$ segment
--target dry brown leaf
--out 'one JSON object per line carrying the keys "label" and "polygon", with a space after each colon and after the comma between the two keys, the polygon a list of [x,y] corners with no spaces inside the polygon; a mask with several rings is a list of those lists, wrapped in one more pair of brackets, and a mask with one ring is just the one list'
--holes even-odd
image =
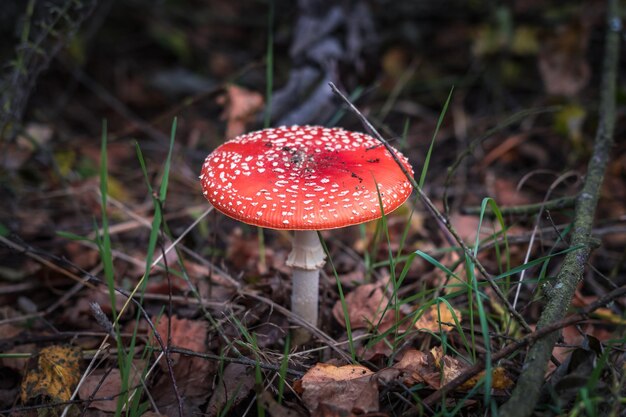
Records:
{"label": "dry brown leaf", "polygon": [[[371,345],[367,343],[357,349],[357,353],[360,358],[365,361],[375,361],[382,358],[387,358],[391,356],[393,352],[393,344],[389,341],[395,336],[392,334],[390,334]],[[356,331],[353,336],[359,335]],[[379,331],[383,331],[380,328]]]}
{"label": "dry brown leaf", "polygon": [[586,55],[590,32],[590,26],[581,21],[575,21],[565,26],[559,27],[552,36],[545,41],[539,55],[538,67],[547,92],[554,95],[575,96],[580,90],[586,86],[591,76],[591,68],[586,59]]}
{"label": "dry brown leaf", "polygon": [[[393,311],[389,309],[385,310],[389,303],[388,298],[384,294],[382,286],[377,283],[372,283],[359,286],[354,290],[347,294],[345,298],[345,302],[347,306],[348,316],[352,329],[367,328],[377,325],[384,328],[393,322]],[[333,308],[333,315],[340,324],[345,327],[344,313],[340,299]]]}
{"label": "dry brown leaf", "polygon": [[424,376],[431,374],[434,367],[432,356],[427,353],[419,351],[415,349],[410,349],[405,352],[399,362],[394,365],[394,368],[402,371],[403,382],[409,386],[417,384],[417,383],[426,382]]}
{"label": "dry brown leaf", "polygon": [[447,355],[441,357],[439,364],[442,374],[443,374],[442,383],[446,384],[458,377],[463,371],[467,366],[458,359]]}
{"label": "dry brown leaf", "polygon": [[212,417],[220,415],[225,405],[234,406],[246,398],[254,387],[255,383],[255,378],[252,372],[253,368],[240,364],[230,363],[225,368],[221,379],[217,385],[207,407],[206,415]]}
{"label": "dry brown leaf", "polygon": [[[86,401],[90,396],[96,397],[109,397],[112,399],[89,402],[88,407],[98,409],[107,412],[115,412],[117,405],[117,397],[120,393],[122,384],[120,369],[113,369],[108,373],[104,370],[96,370],[86,378],[79,388],[79,398]],[[139,371],[134,371],[131,376],[129,386],[134,387],[139,383],[141,375]]]}
{"label": "dry brown leaf", "polygon": [[254,120],[255,115],[264,106],[264,100],[261,94],[233,85],[226,86],[226,93],[218,98],[218,103],[224,106],[224,110],[221,116],[223,120],[227,120],[227,125],[225,139],[231,139],[247,131],[246,125]]}
{"label": "dry brown leaf", "polygon": [[260,399],[262,403],[264,408],[269,412],[270,416],[291,417],[298,417],[301,415],[296,411],[278,403],[274,398],[271,393],[267,391],[263,391],[260,396]]}
{"label": "dry brown leaf", "polygon": [[376,412],[379,408],[377,383],[373,377],[374,373],[367,368],[359,365],[347,365],[338,367],[330,364],[318,363],[305,374],[296,387],[302,394],[303,402],[312,413],[324,406],[347,413],[361,413]]}
{"label": "dry brown leaf", "polygon": [[[415,323],[415,326],[418,330],[423,331],[439,332],[440,330],[448,332],[454,329],[455,317],[460,324],[462,317],[460,311],[453,308],[453,313],[446,303],[442,303],[431,305]],[[451,323],[449,324],[443,324],[445,323]]]}
{"label": "dry brown leaf", "polygon": [[[108,293],[95,289],[88,289],[85,293],[76,300],[74,304],[70,306],[63,312],[62,319],[65,324],[74,326],[80,329],[94,329],[103,330],[95,321],[93,310],[91,306],[92,302],[98,304],[103,312],[110,318],[112,315],[111,299]],[[127,299],[120,294],[116,293],[115,300],[115,307],[118,314],[121,311]],[[134,306],[131,304],[124,313],[121,318],[123,319],[131,316],[134,312]]]}
{"label": "dry brown leaf", "polygon": [[259,262],[261,254],[259,244],[256,238],[253,238],[249,235],[244,235],[241,228],[235,228],[228,238],[228,247],[226,257],[230,263],[240,271],[245,271],[257,275],[265,275],[268,271],[268,266],[274,262],[274,252],[272,248],[268,247],[264,247],[265,264]]}
{"label": "dry brown leaf", "polygon": [[479,221],[477,216],[464,215],[456,213],[451,215],[450,220],[458,234],[465,242],[473,242],[476,238],[476,233],[478,229]]}
{"label": "dry brown leaf", "polygon": [[[174,353],[171,357],[173,374],[177,384],[179,394],[183,400],[183,407],[184,415],[192,415],[201,413],[199,406],[205,402],[210,392],[214,364],[200,357],[186,356]],[[206,352],[207,326],[205,321],[182,319],[173,316],[170,324],[172,345],[201,353]],[[164,371],[152,390],[153,395],[161,413],[168,415],[178,415],[178,404],[171,379],[164,359],[159,363]],[[164,343],[168,341],[168,317],[163,316],[155,326]],[[152,339],[152,344],[157,345],[156,341]]]}
{"label": "dry brown leaf", "polygon": [[[519,180],[508,177],[495,177],[490,185],[492,186],[490,193],[495,194],[495,199],[500,207],[507,206],[514,206],[528,204],[532,203],[533,201],[525,191],[517,189],[518,181]],[[484,223],[482,233],[487,233],[490,231],[484,228]]]}
{"label": "dry brown leaf", "polygon": [[42,397],[48,399],[52,402],[61,402],[69,400],[75,385],[77,384],[81,376],[80,369],[81,354],[79,349],[69,346],[50,346],[40,350],[37,360],[37,368],[29,371],[22,382],[21,391],[21,397],[23,404],[38,397]]}
{"label": "dry brown leaf", "polygon": [[[168,327],[171,333],[169,336],[172,345],[198,352],[206,352],[206,339],[208,330],[207,323],[203,321],[196,320],[180,319],[174,316],[170,321],[165,315],[158,320],[153,318],[155,327],[163,342],[167,344],[168,338]],[[178,362],[181,355],[175,353],[171,356],[174,363]],[[167,369],[165,363],[161,361],[161,366],[163,370]],[[152,344],[158,346],[157,341],[153,339]],[[197,357],[196,360],[204,362],[205,361]],[[168,321],[172,322],[168,326]]]}
{"label": "dry brown leaf", "polygon": [[[439,345],[430,350],[435,360],[434,362],[437,368],[439,368],[442,374],[441,378],[425,381],[434,388],[437,389],[458,377],[468,366],[468,365],[456,358],[443,354],[443,350]],[[509,389],[513,384],[512,380],[507,376],[504,368],[497,367],[492,369],[492,387],[495,389]],[[485,370],[464,383],[459,389],[462,390],[468,390],[474,387],[479,380],[485,376]]]}

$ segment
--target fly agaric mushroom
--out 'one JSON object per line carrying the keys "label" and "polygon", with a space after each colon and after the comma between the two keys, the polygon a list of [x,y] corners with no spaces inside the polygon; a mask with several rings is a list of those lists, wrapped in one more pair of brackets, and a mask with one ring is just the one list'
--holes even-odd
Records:
{"label": "fly agaric mushroom", "polygon": [[[200,176],[204,195],[217,210],[230,217],[248,224],[274,229],[295,230],[293,248],[287,259],[287,265],[293,267],[292,312],[313,325],[317,326],[318,312],[319,271],[324,263],[325,256],[316,231],[355,225],[382,217],[381,208],[385,214],[397,209],[412,193],[411,185],[389,152],[369,135],[337,128],[328,128],[316,126],[292,126],[266,129],[242,135],[224,143],[207,156]],[[405,169],[412,173],[408,159],[396,152]]]}

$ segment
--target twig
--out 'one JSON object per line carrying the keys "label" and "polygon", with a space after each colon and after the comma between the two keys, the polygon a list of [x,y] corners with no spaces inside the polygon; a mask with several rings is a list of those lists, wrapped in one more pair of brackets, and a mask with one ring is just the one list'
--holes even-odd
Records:
{"label": "twig", "polygon": [[[577,199],[572,231],[571,245],[581,247],[566,255],[555,282],[554,288],[538,322],[537,329],[548,328],[565,316],[578,284],[582,278],[591,248],[590,242],[593,221],[605,170],[609,160],[615,121],[615,106],[616,84],[621,26],[617,0],[609,0],[607,11],[607,24],[605,52],[599,112],[599,123],[595,138],[593,151],[582,191]],[[540,392],[548,359],[560,333],[552,330],[533,345],[526,356],[522,373],[510,398],[500,409],[500,414],[515,417],[529,416],[535,408]]]}
{"label": "twig", "polygon": [[[242,356],[236,358],[206,353],[202,353],[187,349],[174,346],[170,346],[169,351],[172,353],[179,353],[188,356],[192,356],[210,360],[227,362],[230,363],[235,363],[253,367],[258,366],[263,369],[276,372],[281,372],[280,366],[264,363]],[[286,373],[299,378],[303,376],[303,372],[287,368]]]}
{"label": "twig", "polygon": [[[35,410],[46,409],[50,409],[54,407],[76,405],[88,403],[91,401],[95,402],[98,401],[111,401],[118,397],[127,393],[131,388],[119,393],[110,396],[84,399],[72,400],[48,403],[31,405],[22,406],[16,407],[9,409],[0,410],[0,415],[4,416],[7,415],[18,415],[19,412]],[[138,384],[135,388],[139,387]]]}
{"label": "twig", "polygon": [[246,290],[244,289],[239,289],[239,293],[243,296],[252,298],[269,306],[291,320],[299,326],[304,328],[323,342],[324,342],[347,362],[352,362],[352,359],[343,351],[337,347],[338,343],[325,333],[316,327],[294,314],[288,309],[278,304],[267,298]]}
{"label": "twig", "polygon": [[[626,285],[610,292],[603,297],[588,305],[579,313],[572,315],[541,328],[508,345],[500,350],[492,354],[491,360],[495,362],[509,355],[523,347],[530,344],[555,331],[580,322],[586,320],[593,311],[605,305],[626,294]],[[472,366],[466,369],[454,379],[429,396],[422,401],[428,406],[432,406],[447,394],[460,386],[471,378],[484,370],[486,363],[482,358]],[[501,412],[501,415],[507,416],[511,415]]]}
{"label": "twig", "polygon": [[489,284],[499,299],[507,308],[510,313],[526,331],[531,332],[532,330],[521,315],[513,307],[504,294],[484,267],[473,254],[448,220],[437,208],[419,186],[413,177],[404,166],[398,157],[395,151],[389,144],[377,131],[366,118],[349,100],[346,96],[342,94],[334,84],[330,82],[330,86],[334,93],[341,97],[349,107],[353,111],[366,127],[383,145],[391,155],[401,170],[418,194],[423,203],[431,213],[454,239],[462,249],[464,253],[475,265],[478,270]]}
{"label": "twig", "polygon": [[[536,214],[543,210],[552,210],[550,211],[566,209],[574,207],[577,196],[567,196],[539,203],[505,207],[500,207],[500,210],[503,215],[511,215],[528,216]],[[461,209],[462,214],[471,215],[479,215],[482,211],[481,207],[469,207]],[[493,215],[493,213],[489,208],[484,214]]]}
{"label": "twig", "polygon": [[[530,240],[523,260],[524,264],[528,264],[533,248],[535,238],[537,234],[544,210],[549,214],[549,211],[542,207],[536,215],[535,223],[532,231]],[[517,308],[517,304],[521,292],[522,284],[524,281],[528,269],[523,269],[520,273],[514,298],[512,304],[514,308]],[[555,188],[567,178],[571,176],[571,173],[566,173],[561,175],[550,185],[544,198],[544,202],[547,202]],[[507,325],[507,334],[510,326],[510,321]]]}
{"label": "twig", "polygon": [[[172,292],[172,285],[170,271],[165,254],[165,249],[161,241],[159,245],[163,259],[165,268],[165,272],[168,286],[168,298],[167,309],[168,313],[167,324],[167,343],[164,347],[161,337],[156,330],[156,328],[153,329],[154,335],[164,352],[168,371],[172,383],[172,387],[177,401],[179,417],[183,417],[183,402],[176,380],[173,369],[173,361],[171,355],[170,348],[172,344],[172,333],[171,324],[173,315]],[[156,201],[162,212],[163,208],[161,202],[158,198]]]}

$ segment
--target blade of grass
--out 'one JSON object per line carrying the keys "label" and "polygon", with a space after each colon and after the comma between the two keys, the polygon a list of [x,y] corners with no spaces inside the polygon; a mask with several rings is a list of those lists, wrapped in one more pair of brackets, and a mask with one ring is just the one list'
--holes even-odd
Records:
{"label": "blade of grass", "polygon": [[442,124],[443,120],[448,108],[453,92],[454,88],[452,87],[447,98],[442,110],[439,116],[437,124],[424,162],[418,184],[419,188],[423,188],[431,157],[434,146],[435,140]]}
{"label": "blade of grass", "polygon": [[[274,21],[274,0],[270,0],[267,21],[268,27],[266,53],[266,86],[264,118],[264,128],[269,128],[271,124],[272,109],[273,87],[274,47],[273,49],[274,37],[273,29]],[[260,269],[265,271],[266,265],[266,257],[264,231],[262,227],[257,227],[257,235],[259,251]]]}
{"label": "blade of grass", "polygon": [[290,349],[291,337],[290,333],[288,331],[285,343],[285,347],[283,351],[283,357],[281,361],[279,373],[278,390],[278,403],[282,404],[284,394],[284,390],[286,382],[286,377],[289,361],[289,353]]}
{"label": "blade of grass", "polygon": [[356,363],[356,350],[354,344],[347,306],[341,282],[331,257],[327,246],[320,232],[318,230],[318,236],[322,245],[324,251],[328,260],[328,262],[332,269],[336,282],[345,322],[349,348],[352,361]]}

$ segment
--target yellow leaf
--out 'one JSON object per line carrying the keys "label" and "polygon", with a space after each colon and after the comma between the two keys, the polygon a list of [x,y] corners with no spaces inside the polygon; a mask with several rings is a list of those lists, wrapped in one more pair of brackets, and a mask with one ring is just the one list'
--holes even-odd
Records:
{"label": "yellow leaf", "polygon": [[124,183],[109,175],[108,178],[108,194],[112,197],[120,201],[128,201],[130,198],[130,194]]}
{"label": "yellow leaf", "polygon": [[72,150],[62,150],[54,153],[54,159],[60,173],[63,177],[67,177],[72,170],[74,166],[76,159],[76,153]]}
{"label": "yellow leaf", "polygon": [[447,304],[443,303],[430,306],[415,323],[415,326],[418,330],[423,331],[439,332],[441,326],[441,330],[448,332],[454,328],[455,318],[460,323],[462,317],[460,311],[456,309],[450,310]]}
{"label": "yellow leaf", "polygon": [[309,370],[303,378],[303,380],[316,380],[321,381],[325,380],[344,381],[362,377],[373,374],[373,372],[364,366],[356,365],[335,366],[335,365],[323,363],[319,363]]}
{"label": "yellow leaf", "polygon": [[[508,389],[513,385],[513,381],[507,376],[504,368],[500,367],[497,367],[492,370],[492,388],[500,390]],[[473,377],[460,386],[460,390],[469,390],[477,384],[480,379],[484,378],[485,372],[484,371]]]}
{"label": "yellow leaf", "polygon": [[616,325],[626,325],[626,319],[622,318],[621,316],[617,315],[611,310],[607,308],[599,308],[593,312],[591,316],[597,317],[604,320]]}
{"label": "yellow leaf", "polygon": [[80,361],[81,357],[79,349],[69,346],[52,346],[44,348],[40,351],[37,362],[37,368],[28,372],[21,385],[21,397],[23,404],[37,397],[43,397],[48,399],[52,402],[60,402],[67,401],[71,398],[72,391],[80,378]]}

